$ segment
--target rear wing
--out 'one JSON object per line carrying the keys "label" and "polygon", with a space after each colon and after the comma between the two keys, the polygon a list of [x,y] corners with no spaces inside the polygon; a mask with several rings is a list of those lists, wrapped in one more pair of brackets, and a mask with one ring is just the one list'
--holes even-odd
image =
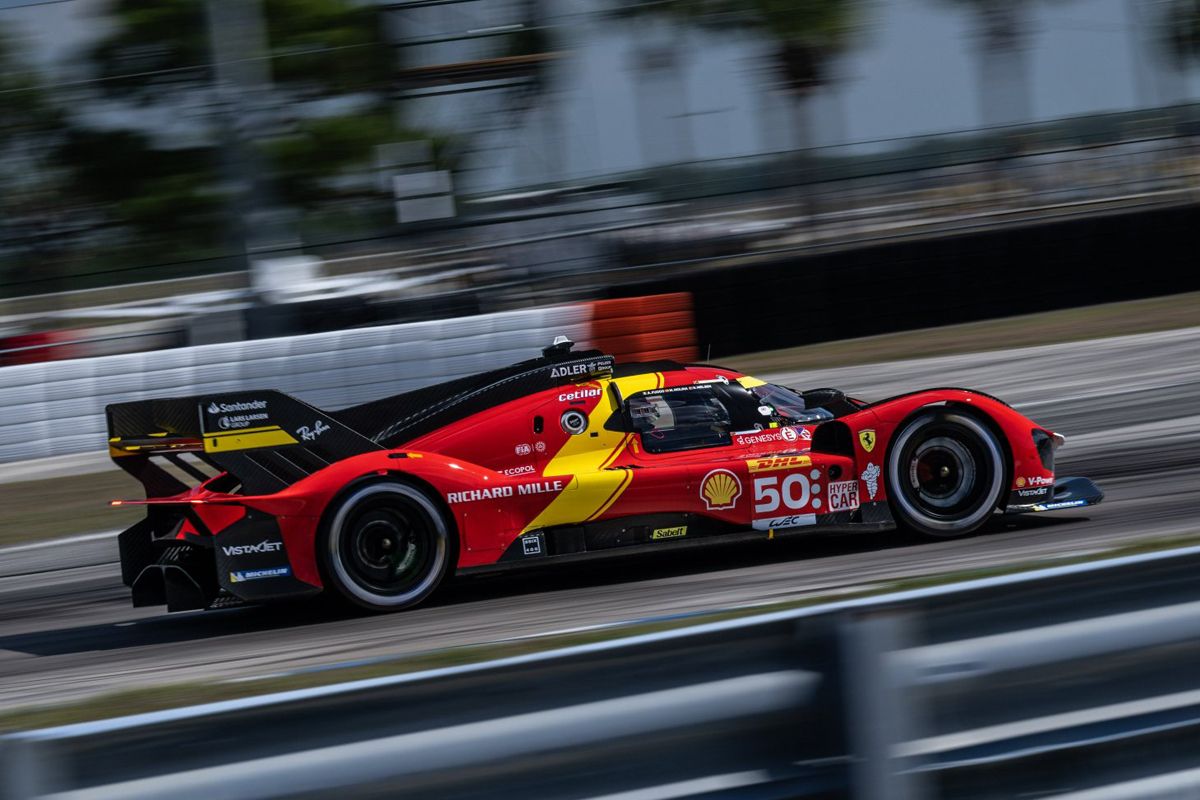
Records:
{"label": "rear wing", "polygon": [[268,494],[281,490],[329,464],[382,446],[343,424],[330,415],[302,401],[276,390],[264,390],[129,402],[109,405],[106,409],[110,454],[116,464],[143,483],[148,498],[173,496],[187,492],[224,472],[231,476],[220,491],[230,491],[237,486],[243,494]]}

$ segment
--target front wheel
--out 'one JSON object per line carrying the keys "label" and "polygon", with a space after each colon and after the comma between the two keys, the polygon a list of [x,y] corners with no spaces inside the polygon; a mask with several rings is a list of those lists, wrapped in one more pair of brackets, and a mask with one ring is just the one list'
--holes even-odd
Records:
{"label": "front wheel", "polygon": [[345,598],[362,607],[376,611],[392,611],[414,606],[431,594],[451,567],[450,527],[438,505],[420,488],[406,483],[382,481],[357,487],[339,502],[325,529],[321,549],[322,559],[329,582]]}
{"label": "front wheel", "polygon": [[954,538],[972,533],[985,523],[999,503],[1005,475],[1005,461],[998,438],[987,426],[972,416],[945,410],[932,410],[921,414],[906,424],[893,439],[888,456],[886,477],[892,509],[898,521],[906,528],[936,538]]}

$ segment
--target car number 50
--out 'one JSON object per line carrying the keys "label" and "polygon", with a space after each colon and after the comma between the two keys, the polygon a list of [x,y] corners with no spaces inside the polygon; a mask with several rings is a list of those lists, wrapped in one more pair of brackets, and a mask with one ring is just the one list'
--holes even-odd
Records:
{"label": "car number 50", "polygon": [[789,509],[798,510],[807,506],[811,497],[809,480],[804,474],[794,473],[784,477],[781,484],[779,476],[773,476],[756,478],[754,482],[755,512],[762,514],[772,513],[779,509],[781,504]]}

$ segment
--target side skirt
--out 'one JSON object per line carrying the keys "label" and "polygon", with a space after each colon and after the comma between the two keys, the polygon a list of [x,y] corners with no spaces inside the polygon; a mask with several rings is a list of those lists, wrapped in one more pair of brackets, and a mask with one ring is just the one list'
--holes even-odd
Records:
{"label": "side skirt", "polygon": [[749,530],[695,514],[658,514],[604,520],[577,526],[561,526],[533,531],[517,538],[504,552],[497,562],[458,570],[457,575],[485,574],[549,564],[570,563],[586,560],[667,550],[675,551],[720,544],[733,544],[816,535],[833,535],[888,531],[897,528],[885,501],[866,504],[857,511],[820,515],[814,525],[769,530]]}

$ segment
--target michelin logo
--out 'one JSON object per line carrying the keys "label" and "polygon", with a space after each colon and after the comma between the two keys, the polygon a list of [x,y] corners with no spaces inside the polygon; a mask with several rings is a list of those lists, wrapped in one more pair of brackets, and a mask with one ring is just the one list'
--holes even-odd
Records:
{"label": "michelin logo", "polygon": [[282,548],[282,542],[277,542],[265,540],[257,544],[252,545],[223,546],[222,549],[226,556],[237,556],[253,554],[259,554],[279,552]]}
{"label": "michelin logo", "polygon": [[255,580],[282,577],[286,577],[291,575],[291,569],[287,566],[263,569],[235,571],[230,573],[230,583],[237,583]]}
{"label": "michelin logo", "polygon": [[873,501],[878,491],[878,482],[881,472],[880,468],[874,463],[868,463],[860,477],[866,484],[868,490],[869,498]]}

